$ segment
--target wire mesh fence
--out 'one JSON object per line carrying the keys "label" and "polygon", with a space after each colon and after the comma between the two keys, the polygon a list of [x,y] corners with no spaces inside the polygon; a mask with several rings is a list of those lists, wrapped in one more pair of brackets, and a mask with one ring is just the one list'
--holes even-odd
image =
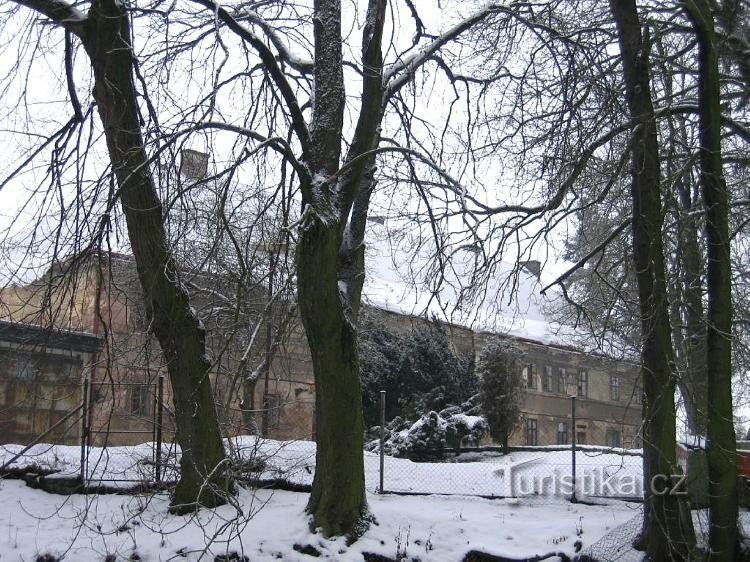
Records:
{"label": "wire mesh fence", "polygon": [[[45,427],[35,427],[25,444],[0,445],[0,474],[10,474],[32,468],[40,474],[51,475],[58,479],[76,479],[82,487],[107,485],[157,483],[175,478],[175,446],[163,441],[163,431],[165,423],[164,404],[164,378],[162,374],[144,382],[92,381],[90,375],[86,375],[76,390],[77,404],[55,422]],[[124,396],[132,407],[129,416],[134,422],[129,425],[111,423]],[[108,446],[112,439],[122,436],[138,445],[113,447]]]}
{"label": "wire mesh fence", "polygon": [[432,451],[436,455],[441,452],[445,455],[441,460],[417,461],[384,456],[383,492],[422,494],[472,495],[493,498],[513,498],[537,496],[548,497],[565,497],[579,499],[603,497],[620,499],[639,500],[643,495],[642,460],[640,452],[583,445],[573,452],[572,447],[516,447],[505,453],[494,447],[481,448],[456,454],[454,450]]}
{"label": "wire mesh fence", "polygon": [[[641,451],[607,444],[621,444],[621,434],[613,435],[612,424],[600,427],[592,420],[580,420],[571,407],[570,423],[554,435],[540,431],[538,416],[533,424],[523,424],[520,438],[535,443],[550,438],[557,443],[510,447],[507,451],[497,447],[452,448],[445,446],[434,449],[418,447],[407,457],[386,456],[384,444],[385,433],[381,430],[381,447],[363,453],[366,487],[371,491],[406,494],[468,495],[489,498],[543,497],[548,498],[612,498],[638,500],[643,496],[642,460]],[[62,423],[78,425],[79,445],[57,446],[52,457],[42,441],[54,428],[40,435],[26,446],[6,447],[1,460],[4,469],[15,464],[44,464],[50,472],[79,478],[84,486],[120,486],[174,482],[179,474],[179,450],[169,437],[165,438],[164,376],[157,376],[152,380],[117,384],[93,383],[86,377],[81,390],[81,402]],[[315,468],[315,451],[313,443],[272,441],[247,436],[227,439],[228,454],[239,470],[249,472],[244,476],[257,482],[275,482],[303,488],[311,485]],[[129,426],[108,423],[111,417],[93,415],[109,403],[123,402],[120,395],[126,396],[132,414],[145,423]],[[125,432],[126,437],[141,440],[139,445],[110,446],[110,438]]]}
{"label": "wire mesh fence", "polygon": [[[460,413],[458,423],[452,428],[453,418],[432,412],[415,423],[400,429],[392,424],[387,429],[383,414],[379,430],[379,443],[371,442],[369,449],[380,453],[379,491],[406,494],[453,494],[500,498],[530,497],[607,498],[639,500],[643,497],[643,464],[642,451],[633,447],[638,443],[636,432],[630,427],[612,420],[593,419],[577,415],[576,398],[572,397],[567,418],[524,414],[511,438],[511,442],[527,444],[504,447],[493,446],[464,448],[446,447],[447,442],[461,444],[459,423],[467,428],[475,424],[469,417]],[[385,393],[381,393],[381,412],[385,411]]]}
{"label": "wire mesh fence", "polygon": [[593,560],[601,562],[640,562],[643,558],[643,552],[634,549],[633,545],[642,529],[643,519],[642,509],[631,519],[613,529],[603,537],[580,552],[580,558],[584,560]]}

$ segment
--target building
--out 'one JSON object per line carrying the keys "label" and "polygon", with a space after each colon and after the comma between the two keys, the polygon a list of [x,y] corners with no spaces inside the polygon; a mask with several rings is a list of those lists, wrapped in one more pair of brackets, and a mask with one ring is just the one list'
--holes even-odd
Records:
{"label": "building", "polygon": [[25,443],[45,432],[47,441],[65,444],[75,443],[80,439],[81,399],[81,381],[94,356],[100,352],[103,341],[92,334],[65,330],[47,330],[39,326],[0,321],[0,433],[4,442]]}
{"label": "building", "polygon": [[[522,337],[505,335],[524,353],[524,366],[522,374],[523,398],[520,423],[508,442],[513,446],[538,445],[569,445],[572,441],[573,426],[572,413],[572,396],[576,396],[576,444],[632,448],[638,447],[642,416],[642,407],[638,365],[630,362],[613,360],[602,355],[555,343],[545,343]],[[460,325],[444,323],[442,325],[458,349],[477,358],[486,344],[499,334],[487,331],[474,331]],[[369,309],[369,313],[385,324],[403,330],[410,330],[425,322],[425,318],[379,309]]]}
{"label": "building", "polygon": [[[100,349],[80,358],[78,369],[71,372],[68,399],[70,405],[83,402],[83,377],[90,381],[89,411],[90,441],[94,445],[131,444],[154,440],[157,422],[159,385],[163,378],[162,422],[165,441],[174,437],[171,409],[171,394],[164,361],[157,341],[148,333],[138,280],[132,257],[112,253],[104,257],[95,256],[85,260],[67,260],[28,284],[6,287],[0,294],[0,316],[6,324],[20,330],[35,328],[42,334],[75,333],[99,342]],[[264,336],[250,345],[248,334],[256,326],[229,325],[220,307],[220,280],[205,277],[191,280],[191,303],[205,323],[217,409],[226,435],[248,432],[245,422],[248,417],[268,434],[281,439],[308,438],[312,435],[314,389],[307,351],[298,322],[288,321],[285,339],[279,342],[270,369],[262,369],[256,383],[248,390],[245,383],[248,375],[258,372],[267,351]],[[39,434],[41,421],[26,433],[0,433],[3,442],[28,442]],[[259,318],[256,310],[264,308],[267,295],[255,287],[256,303],[251,302],[245,315],[251,324]],[[33,352],[53,363],[60,358],[49,347],[37,346]],[[15,417],[15,396],[0,413],[7,418]],[[8,382],[12,375],[0,373]],[[18,348],[9,353],[27,353]]]}
{"label": "building", "polygon": [[[90,439],[93,444],[130,444],[154,439],[160,382],[166,370],[156,340],[148,335],[133,260],[127,256],[111,254],[83,260],[68,260],[27,285],[9,287],[2,291],[0,314],[9,333],[32,332],[39,334],[23,344],[7,342],[7,353],[18,358],[28,356],[30,341],[41,341],[42,326],[52,327],[55,336],[32,353],[66,374],[54,406],[28,398],[17,390],[21,371],[0,371],[4,392],[2,416],[12,431],[2,431],[2,440],[27,442],[57,418],[50,411],[82,402],[82,378],[90,380]],[[641,418],[637,365],[614,360],[569,345],[570,333],[548,321],[539,291],[538,264],[531,264],[517,276],[513,304],[502,309],[482,305],[456,314],[443,323],[456,347],[477,357],[489,339],[501,335],[512,339],[525,352],[523,417],[510,442],[514,445],[553,445],[570,443],[574,432],[579,443],[629,447],[636,445]],[[314,435],[314,379],[303,328],[291,305],[277,310],[270,322],[259,318],[270,298],[264,287],[252,286],[255,301],[247,305],[242,323],[230,322],[217,296],[226,280],[204,275],[191,277],[191,302],[205,323],[217,406],[226,436],[247,432],[256,424],[266,436],[281,439],[311,439]],[[364,289],[365,306],[390,326],[407,331],[436,313],[429,298],[401,279],[390,256],[368,255],[372,268]],[[164,439],[173,439],[168,380],[162,393]],[[572,394],[577,395],[575,427],[572,418]],[[264,369],[264,358],[271,355],[270,368]],[[287,297],[279,299],[281,307],[291,304]],[[29,416],[36,421],[30,424],[20,420]],[[6,365],[19,364],[16,359],[8,358]],[[69,430],[62,441],[71,439]]]}
{"label": "building", "polygon": [[[587,334],[555,321],[554,311],[562,299],[562,295],[551,290],[542,295],[541,264],[536,261],[525,262],[518,268],[500,264],[491,278],[485,280],[485,292],[474,298],[470,306],[454,306],[463,291],[474,289],[465,282],[470,279],[475,256],[470,248],[456,252],[441,279],[429,268],[424,267],[426,260],[411,249],[419,246],[418,241],[406,239],[388,248],[388,232],[375,226],[370,233],[375,241],[368,249],[368,276],[362,296],[370,307],[379,310],[389,324],[415,325],[430,316],[445,319],[444,325],[456,347],[477,357],[490,339],[500,337],[509,338],[525,355],[523,404],[520,423],[508,442],[512,445],[559,445],[571,443],[574,430],[577,443],[619,447],[640,447],[639,437],[642,421],[642,395],[639,365],[632,361],[612,359],[594,349]],[[406,280],[399,269],[421,272]],[[573,428],[572,395],[576,396],[576,422]]]}

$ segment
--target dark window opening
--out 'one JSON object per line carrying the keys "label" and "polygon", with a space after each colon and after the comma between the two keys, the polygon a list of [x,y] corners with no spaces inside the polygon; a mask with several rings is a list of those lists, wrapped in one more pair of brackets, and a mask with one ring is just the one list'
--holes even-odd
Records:
{"label": "dark window opening", "polygon": [[606,435],[607,447],[621,447],[621,441],[620,432],[617,430],[608,430]]}
{"label": "dark window opening", "polygon": [[525,376],[524,376],[527,388],[532,389],[536,389],[535,378],[536,372],[536,368],[535,364],[528,364],[525,369]]}
{"label": "dark window opening", "polygon": [[151,399],[148,385],[144,384],[131,386],[131,396],[130,411],[133,416],[146,416],[150,414],[150,409]]}
{"label": "dark window opening", "polygon": [[526,444],[532,446],[538,445],[538,439],[537,420],[530,418],[526,420]]}
{"label": "dark window opening", "polygon": [[280,424],[281,412],[282,405],[281,398],[278,394],[266,394],[264,400],[268,426],[269,429],[274,429],[279,428]]}
{"label": "dark window opening", "polygon": [[578,372],[577,389],[577,393],[578,397],[587,398],[588,396],[588,371],[584,369],[580,369]]}
{"label": "dark window opening", "polygon": [[552,392],[553,378],[552,366],[545,366],[544,370],[543,387],[543,391],[548,392]]}
{"label": "dark window opening", "polygon": [[610,375],[610,400],[615,401],[620,401],[620,377],[617,375]]}

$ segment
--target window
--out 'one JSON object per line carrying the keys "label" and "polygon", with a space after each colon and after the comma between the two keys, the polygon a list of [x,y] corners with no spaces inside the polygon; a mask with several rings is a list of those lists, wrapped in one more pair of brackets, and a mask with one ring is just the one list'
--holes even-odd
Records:
{"label": "window", "polygon": [[130,399],[131,397],[130,408],[131,414],[135,416],[147,416],[150,410],[149,406],[151,402],[149,395],[149,387],[145,384],[139,384],[131,386]]}
{"label": "window", "polygon": [[543,391],[548,392],[552,392],[553,378],[552,366],[544,366],[544,377],[542,382],[543,386]]}
{"label": "window", "polygon": [[557,391],[562,394],[567,394],[567,372],[566,368],[562,367],[558,369],[558,386]]}
{"label": "window", "polygon": [[527,388],[532,389],[536,388],[535,380],[536,376],[536,365],[532,363],[526,366],[524,370],[524,378]]}
{"label": "window", "polygon": [[568,444],[568,426],[567,422],[561,422],[558,424],[557,435],[557,445],[564,445]]}
{"label": "window", "polygon": [[24,354],[18,354],[13,361],[13,369],[12,374],[17,380],[30,381],[34,379],[36,369],[32,357]]}
{"label": "window", "polygon": [[620,401],[620,377],[617,375],[610,375],[609,379],[610,385],[610,400],[615,401]]}
{"label": "window", "polygon": [[536,419],[528,418],[526,421],[526,444],[532,446],[538,445],[538,438],[537,421]]}
{"label": "window", "polygon": [[577,393],[578,397],[588,398],[588,371],[584,369],[578,369],[577,388]]}
{"label": "window", "polygon": [[617,430],[613,430],[609,429],[611,430],[607,430],[606,439],[608,447],[620,447],[621,445],[620,432]]}
{"label": "window", "polygon": [[576,432],[576,444],[583,445],[587,444],[586,443],[586,431],[582,431],[580,430]]}

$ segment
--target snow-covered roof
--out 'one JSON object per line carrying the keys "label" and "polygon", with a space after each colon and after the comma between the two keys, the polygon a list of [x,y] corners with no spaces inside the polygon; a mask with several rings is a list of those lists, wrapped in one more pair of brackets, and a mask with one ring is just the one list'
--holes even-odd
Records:
{"label": "snow-covered roof", "polygon": [[[384,226],[369,223],[366,241],[366,276],[363,292],[363,301],[368,305],[393,312],[438,319],[475,330],[513,336],[549,345],[580,346],[584,335],[572,327],[562,325],[553,318],[552,310],[561,303],[562,293],[550,288],[542,295],[542,284],[537,276],[526,269],[503,263],[497,265],[481,291],[477,291],[478,283],[473,283],[475,255],[470,249],[458,250],[444,269],[443,280],[439,282],[439,276],[428,254],[428,245],[419,245],[416,239],[403,235],[396,241],[391,240]],[[473,292],[471,300],[460,299],[468,292]]]}

